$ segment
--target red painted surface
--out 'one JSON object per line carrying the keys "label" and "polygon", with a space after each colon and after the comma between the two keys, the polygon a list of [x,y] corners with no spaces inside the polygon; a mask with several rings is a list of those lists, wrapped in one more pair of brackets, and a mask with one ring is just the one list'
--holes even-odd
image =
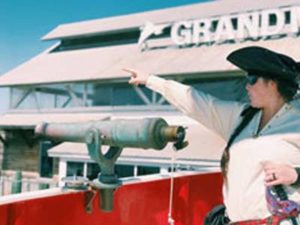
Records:
{"label": "red painted surface", "polygon": [[[105,213],[100,210],[98,196],[94,199],[93,206],[93,211],[90,215],[86,213],[84,207],[84,192],[70,193],[38,199],[23,201],[5,205],[0,205],[0,225],[167,225],[170,179],[156,181],[144,182],[121,186],[115,193],[114,206],[113,212],[109,213]],[[202,225],[203,218],[207,211],[217,204],[222,202],[221,191],[221,187],[222,179],[219,173],[195,175],[180,177],[175,179],[173,217],[175,220],[175,225]]]}

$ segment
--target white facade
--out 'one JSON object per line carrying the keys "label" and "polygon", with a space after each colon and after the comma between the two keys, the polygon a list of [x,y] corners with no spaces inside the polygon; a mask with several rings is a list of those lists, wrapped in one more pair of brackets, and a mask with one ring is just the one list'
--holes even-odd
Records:
{"label": "white facade", "polygon": [[[162,97],[142,87],[131,87],[127,82],[129,77],[121,68],[133,68],[180,81],[223,98],[233,100],[245,100],[242,84],[242,72],[225,60],[227,55],[233,50],[250,45],[257,45],[287,54],[300,61],[300,43],[299,39],[300,15],[300,0],[281,1],[277,0],[248,1],[228,0],[211,2],[129,15],[60,25],[52,31],[44,36],[42,40],[59,40],[56,44],[42,53],[0,77],[0,86],[11,88],[10,111],[0,119],[0,127],[7,130],[32,129],[39,122],[87,121],[105,117],[112,119],[121,118],[163,117],[171,124],[187,126],[187,135],[190,145],[184,150],[177,153],[177,161],[182,168],[200,169],[204,166],[217,166],[225,142],[192,120],[186,117],[167,104]],[[136,172],[136,166],[156,166],[164,170],[168,169],[173,150],[169,146],[163,151],[129,149],[124,151],[118,162],[123,165],[133,165]],[[90,162],[84,144],[73,144],[63,143],[50,150],[50,156],[63,158],[58,167],[66,167],[66,161],[79,161]],[[87,174],[87,164],[84,164],[83,173]]]}

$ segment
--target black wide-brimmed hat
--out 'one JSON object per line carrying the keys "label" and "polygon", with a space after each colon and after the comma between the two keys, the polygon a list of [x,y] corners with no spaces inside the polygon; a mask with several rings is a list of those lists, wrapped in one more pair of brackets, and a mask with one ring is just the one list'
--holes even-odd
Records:
{"label": "black wide-brimmed hat", "polygon": [[232,52],[228,55],[227,60],[248,73],[258,75],[264,77],[270,78],[281,79],[290,82],[296,82],[299,75],[300,67],[295,60],[290,57],[283,54],[278,53],[265,48],[256,46],[251,46],[253,47],[248,47],[242,48]]}

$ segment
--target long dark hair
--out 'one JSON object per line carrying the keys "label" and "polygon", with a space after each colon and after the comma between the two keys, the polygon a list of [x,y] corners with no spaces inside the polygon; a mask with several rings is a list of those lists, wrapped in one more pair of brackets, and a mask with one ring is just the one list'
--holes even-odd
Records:
{"label": "long dark hair", "polygon": [[291,102],[289,101],[293,100],[296,95],[299,88],[299,85],[294,81],[288,81],[281,79],[273,79],[277,84],[278,91],[282,97],[283,97],[286,102]]}
{"label": "long dark hair", "polygon": [[246,126],[247,126],[254,116],[260,109],[250,106],[243,110],[243,111],[241,114],[242,120],[240,124],[239,124],[231,135],[223,152],[223,153],[220,164],[224,179],[225,179],[225,183],[227,179],[228,165],[230,158],[230,148],[233,143],[235,139]]}

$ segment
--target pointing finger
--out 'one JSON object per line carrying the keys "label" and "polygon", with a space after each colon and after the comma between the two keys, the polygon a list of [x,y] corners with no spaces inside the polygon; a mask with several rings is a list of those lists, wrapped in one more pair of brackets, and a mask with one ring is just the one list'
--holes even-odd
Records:
{"label": "pointing finger", "polygon": [[133,76],[136,76],[137,74],[137,72],[136,71],[131,69],[123,68],[122,70],[129,73]]}

